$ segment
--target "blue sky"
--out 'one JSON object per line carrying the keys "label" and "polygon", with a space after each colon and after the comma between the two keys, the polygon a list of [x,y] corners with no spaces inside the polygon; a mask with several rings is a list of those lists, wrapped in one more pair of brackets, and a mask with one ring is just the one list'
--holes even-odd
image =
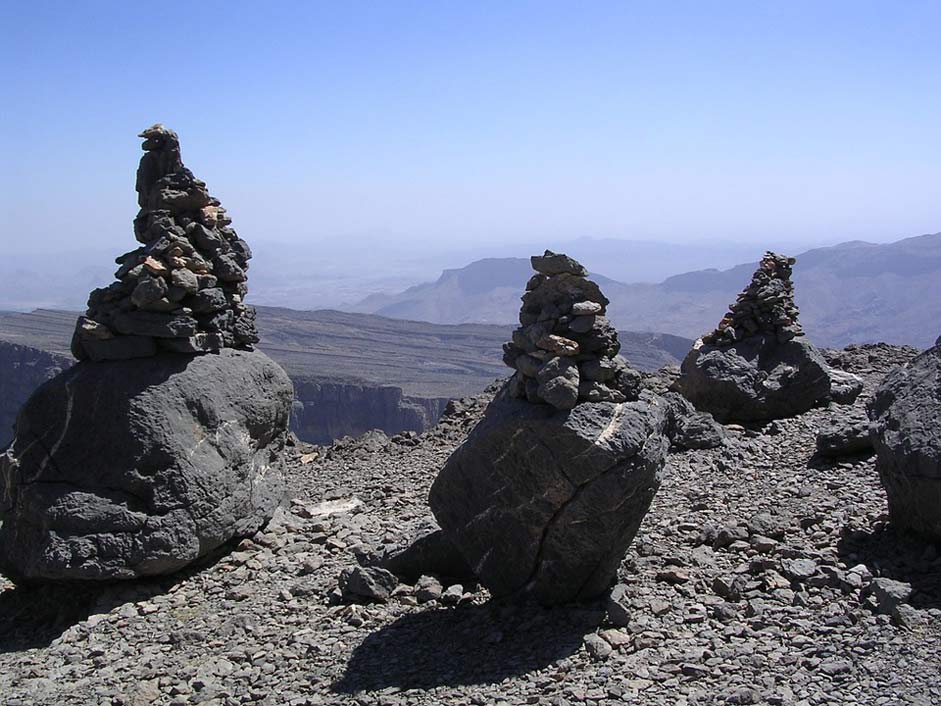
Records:
{"label": "blue sky", "polygon": [[939,114],[941,106],[941,3],[851,2],[316,2],[2,2],[0,20],[0,212],[2,237],[16,247],[129,246],[140,129],[159,120],[179,132],[186,163],[228,207],[241,234],[255,244],[268,241],[327,242],[395,238],[411,244],[434,241],[483,243],[584,236],[689,241],[709,239],[830,243],[855,238],[885,241],[941,229]]}

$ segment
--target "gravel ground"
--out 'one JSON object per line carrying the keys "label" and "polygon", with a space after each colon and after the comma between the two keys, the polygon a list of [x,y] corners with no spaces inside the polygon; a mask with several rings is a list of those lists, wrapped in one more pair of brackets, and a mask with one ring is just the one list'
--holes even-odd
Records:
{"label": "gravel ground", "polygon": [[[321,449],[298,448],[292,481],[296,500],[262,532],[202,566],[173,578],[95,587],[15,588],[0,577],[0,698],[3,704],[555,704],[941,704],[941,560],[938,547],[894,532],[886,523],[885,500],[870,456],[826,462],[813,457],[815,432],[843,408],[830,407],[751,429],[731,426],[730,445],[718,450],[671,453],[662,487],[622,566],[616,604],[606,614],[606,602],[552,609],[490,601],[485,590],[472,586],[400,586],[387,604],[360,606],[336,604],[337,575],[361,554],[401,542],[430,518],[425,498],[436,471],[479,417],[487,396],[459,403],[436,428],[421,436],[371,434]],[[866,378],[868,393],[886,372],[916,351],[879,345],[829,354],[835,363]]]}

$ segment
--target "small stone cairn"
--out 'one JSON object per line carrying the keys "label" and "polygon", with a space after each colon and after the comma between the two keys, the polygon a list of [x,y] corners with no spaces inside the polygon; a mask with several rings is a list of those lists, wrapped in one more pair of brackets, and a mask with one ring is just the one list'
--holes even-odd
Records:
{"label": "small stone cairn", "polygon": [[571,257],[546,250],[544,255],[530,257],[536,274],[527,283],[519,318],[521,326],[513,332],[512,340],[504,345],[504,362],[516,371],[507,386],[510,396],[536,403],[545,403],[559,410],[570,410],[580,402],[621,402],[637,399],[641,377],[617,355],[620,349],[617,333],[605,315],[609,301],[594,282],[588,279],[586,269]]}
{"label": "small stone cairn", "polygon": [[746,338],[759,334],[775,335],[781,344],[804,335],[798,320],[798,309],[794,301],[794,288],[791,279],[795,258],[767,251],[761,261],[748,286],[739,294],[736,302],[732,305],[715,330],[702,338],[704,343],[720,346],[729,346]]}
{"label": "small stone cairn", "polygon": [[220,201],[210,195],[204,183],[182,164],[179,139],[176,133],[158,124],[142,132],[144,154],[138,167],[136,188],[140,210],[134,221],[134,234],[142,246],[116,258],[117,268],[114,284],[91,291],[86,314],[78,318],[71,351],[80,360],[126,359],[152,356],[161,351],[194,354],[228,348],[249,348],[258,341],[254,309],[243,303],[247,291],[246,272],[251,252],[246,242],[238,237]]}

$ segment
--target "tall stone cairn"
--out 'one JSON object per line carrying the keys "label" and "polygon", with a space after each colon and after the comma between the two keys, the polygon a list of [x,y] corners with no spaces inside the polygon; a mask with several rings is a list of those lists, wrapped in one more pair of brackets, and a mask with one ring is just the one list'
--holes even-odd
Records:
{"label": "tall stone cairn", "polygon": [[151,356],[163,351],[193,354],[228,348],[249,348],[258,341],[254,309],[244,304],[250,250],[246,242],[238,237],[220,201],[210,195],[204,183],[182,164],[178,134],[158,124],[142,132],[144,154],[138,168],[136,186],[140,210],[134,221],[134,233],[141,246],[116,258],[118,266],[113,284],[90,292],[87,312],[78,319],[72,342],[72,353],[80,360],[126,359]]}
{"label": "tall stone cairn", "polygon": [[530,257],[536,274],[527,283],[519,317],[520,325],[513,333],[512,340],[504,345],[503,361],[516,371],[507,386],[510,396],[536,403],[544,403],[560,410],[573,409],[578,402],[621,402],[637,399],[640,382],[640,374],[629,368],[624,360],[617,355],[620,349],[617,333],[605,315],[609,301],[594,282],[588,279],[586,269],[571,257],[546,250],[544,255]]}
{"label": "tall stone cairn", "polygon": [[727,346],[757,334],[773,334],[781,344],[804,334],[798,321],[798,308],[794,301],[794,288],[791,280],[792,268],[797,259],[767,251],[761,261],[748,286],[739,294],[737,299],[714,331],[702,337],[704,343],[720,346]]}

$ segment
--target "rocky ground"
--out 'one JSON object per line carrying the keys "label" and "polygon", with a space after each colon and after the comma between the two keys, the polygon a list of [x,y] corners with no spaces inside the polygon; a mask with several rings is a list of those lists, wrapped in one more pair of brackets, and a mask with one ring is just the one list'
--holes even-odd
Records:
{"label": "rocky ground", "polygon": [[[365,606],[336,604],[337,575],[359,556],[400,542],[429,519],[425,496],[437,470],[478,418],[487,398],[483,396],[454,406],[438,426],[423,436],[371,434],[321,449],[297,448],[292,505],[262,532],[204,566],[174,578],[90,588],[14,587],[0,577],[0,692],[3,704],[615,704],[933,704],[941,702],[941,562],[938,548],[887,527],[885,498],[870,456],[824,461],[814,457],[815,432],[847,408],[824,408],[752,429],[733,427],[724,449],[671,453],[662,487],[622,567],[615,601],[551,609],[494,602],[476,586],[400,585],[388,603]],[[916,351],[879,345],[832,354],[831,361],[867,380],[860,407],[881,377]]]}

